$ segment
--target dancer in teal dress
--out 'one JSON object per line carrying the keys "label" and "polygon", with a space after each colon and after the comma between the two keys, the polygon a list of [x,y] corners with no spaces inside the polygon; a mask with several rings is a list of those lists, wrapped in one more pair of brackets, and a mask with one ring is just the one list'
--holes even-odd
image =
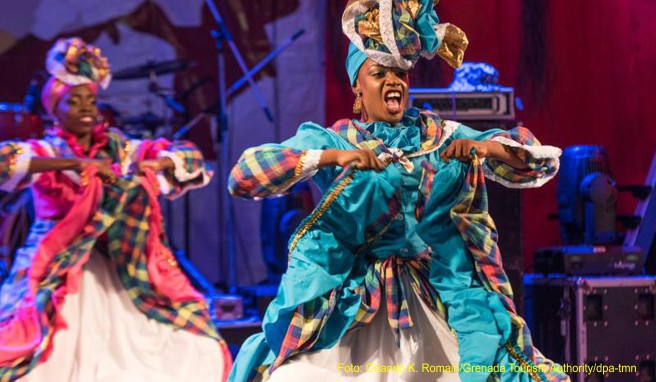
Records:
{"label": "dancer in teal dress", "polygon": [[268,144],[246,150],[232,171],[229,185],[232,195],[252,199],[282,194],[298,181],[312,178],[324,195],[314,212],[300,225],[289,243],[289,264],[279,290],[264,316],[263,331],[244,342],[229,379],[233,381],[271,380],[276,381],[310,380],[487,382],[570,381],[532,345],[530,333],[523,319],[517,315],[496,242],[497,232],[488,213],[485,178],[516,188],[538,187],[557,174],[560,149],[541,145],[527,129],[477,131],[429,112],[405,108],[408,98],[408,71],[421,56],[431,57],[436,53],[455,66],[460,65],[467,42],[463,32],[451,24],[438,24],[431,0],[350,0],[343,16],[344,33],[352,40],[346,66],[356,98],[354,112],[361,113],[361,119],[344,119],[327,128],[313,123],[303,123],[295,136],[279,144]]}

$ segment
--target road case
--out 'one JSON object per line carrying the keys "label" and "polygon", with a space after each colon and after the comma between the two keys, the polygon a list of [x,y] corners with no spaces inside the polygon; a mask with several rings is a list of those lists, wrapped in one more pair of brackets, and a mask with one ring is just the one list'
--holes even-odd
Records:
{"label": "road case", "polygon": [[549,276],[528,274],[524,276],[525,298],[525,315],[532,332],[535,344],[546,356],[564,365],[575,382],[656,382],[656,323],[655,318],[656,278],[645,276],[617,277],[567,277],[563,275]]}

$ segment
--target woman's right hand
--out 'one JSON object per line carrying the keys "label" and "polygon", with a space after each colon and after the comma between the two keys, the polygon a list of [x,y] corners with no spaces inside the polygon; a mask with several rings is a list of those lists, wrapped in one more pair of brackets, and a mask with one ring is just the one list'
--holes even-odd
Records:
{"label": "woman's right hand", "polygon": [[319,162],[319,167],[336,166],[344,167],[351,165],[355,168],[361,170],[369,170],[382,171],[387,166],[386,163],[377,158],[375,154],[372,150],[364,149],[350,150],[325,149]]}
{"label": "woman's right hand", "polygon": [[77,171],[81,172],[88,167],[92,165],[96,167],[98,170],[96,174],[104,183],[112,184],[115,183],[118,177],[111,167],[111,160],[107,159],[98,159],[78,158],[78,166]]}

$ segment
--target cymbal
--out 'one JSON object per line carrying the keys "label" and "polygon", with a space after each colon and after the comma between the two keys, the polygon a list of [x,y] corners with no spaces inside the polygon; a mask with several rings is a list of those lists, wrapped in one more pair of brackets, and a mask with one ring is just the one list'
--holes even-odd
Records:
{"label": "cymbal", "polygon": [[177,60],[159,61],[160,62],[150,61],[143,65],[125,68],[121,70],[117,71],[112,74],[112,78],[116,80],[126,80],[133,79],[148,78],[152,75],[161,75],[186,70],[195,66],[195,62],[188,60],[175,59]]}

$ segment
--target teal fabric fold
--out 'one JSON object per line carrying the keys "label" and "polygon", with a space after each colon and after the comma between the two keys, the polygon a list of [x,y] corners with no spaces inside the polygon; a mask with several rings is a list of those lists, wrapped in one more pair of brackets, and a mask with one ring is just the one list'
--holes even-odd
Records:
{"label": "teal fabric fold", "polygon": [[[440,147],[409,159],[415,167],[410,172],[395,162],[380,172],[333,168],[334,180],[323,189],[324,195],[316,211],[303,222],[292,239],[288,271],[283,277],[279,292],[269,307],[263,323],[264,333],[253,337],[243,345],[229,379],[234,382],[252,380],[254,373],[267,373],[266,369],[294,354],[292,341],[301,336],[300,332],[311,329],[291,325],[301,312],[317,313],[307,324],[312,328],[309,343],[301,352],[332,348],[355,321],[362,300],[358,291],[366,282],[371,263],[382,259],[412,257],[431,248],[428,280],[446,309],[446,319],[458,340],[461,365],[480,366],[503,366],[504,372],[464,372],[459,375],[463,382],[486,381],[490,378],[504,382],[527,382],[532,379],[528,373],[511,371],[511,364],[518,362],[509,354],[506,347],[510,342],[527,360],[533,349],[529,339],[524,339],[519,350],[517,333],[503,295],[493,288],[502,278],[492,278],[480,270],[480,258],[474,258],[468,243],[479,238],[468,237],[453,209],[471,196],[468,186],[472,176],[481,173],[473,171],[472,164],[453,160],[447,164],[441,160],[440,154],[454,138],[487,139],[498,131],[478,133],[460,126]],[[346,120],[342,128],[334,127],[330,131],[306,124],[296,136],[285,142],[286,146],[297,147],[308,143],[339,149],[353,149],[355,144],[377,139],[389,149],[400,149],[407,154],[420,151],[423,143],[437,143],[443,135],[440,119],[411,108],[397,127],[382,122],[366,123]],[[421,192],[428,193],[423,213],[417,214]],[[564,376],[551,375],[550,381],[566,380]],[[322,168],[317,175],[323,182],[326,178]],[[432,176],[431,182],[424,182],[426,176]],[[487,205],[480,200],[475,200],[482,206]]]}
{"label": "teal fabric fold", "polygon": [[351,86],[354,86],[360,69],[366,60],[368,58],[366,54],[361,51],[351,42],[349,45],[349,49],[348,54],[346,60],[346,68],[350,81]]}

